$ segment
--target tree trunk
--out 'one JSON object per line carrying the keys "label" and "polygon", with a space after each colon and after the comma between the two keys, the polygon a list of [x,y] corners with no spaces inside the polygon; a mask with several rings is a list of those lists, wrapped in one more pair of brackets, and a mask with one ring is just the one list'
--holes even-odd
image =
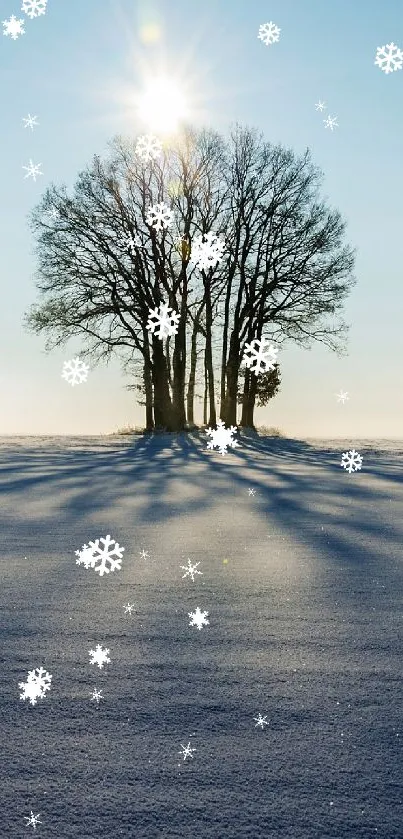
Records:
{"label": "tree trunk", "polygon": [[240,423],[240,426],[254,428],[254,411],[257,387],[257,380],[255,375],[251,374],[249,370],[247,370],[245,376],[242,406],[242,411]]}
{"label": "tree trunk", "polygon": [[144,346],[144,357],[143,378],[145,397],[146,429],[148,431],[153,430],[154,426],[153,413],[152,373],[152,368],[149,349],[149,333],[145,330],[143,330]]}
{"label": "tree trunk", "polygon": [[154,421],[156,429],[165,427],[168,431],[175,431],[172,402],[170,397],[168,379],[166,359],[164,354],[161,341],[153,336],[153,355],[152,376],[154,392]]}
{"label": "tree trunk", "polygon": [[195,385],[197,361],[197,341],[198,327],[197,320],[195,317],[191,340],[191,347],[190,370],[187,393],[187,421],[189,425],[194,425],[194,405]]}
{"label": "tree trunk", "polygon": [[203,422],[204,426],[207,426],[207,415],[208,393],[208,378],[206,361],[205,360],[204,369],[204,391],[203,414]]}
{"label": "tree trunk", "polygon": [[240,350],[239,345],[239,340],[237,335],[234,330],[231,335],[230,344],[226,369],[226,389],[223,409],[221,411],[221,418],[227,426],[236,425],[237,421],[237,399],[238,381],[239,359]]}
{"label": "tree trunk", "polygon": [[212,356],[212,308],[211,303],[210,290],[205,284],[206,319],[206,332],[205,355],[205,363],[208,385],[209,407],[209,419],[208,423],[209,427],[215,427],[217,423],[216,418],[215,393],[214,384],[214,374]]}
{"label": "tree trunk", "polygon": [[175,426],[175,430],[183,430],[186,422],[185,401],[185,383],[186,361],[186,325],[185,318],[182,316],[178,326],[178,331],[175,337],[175,342],[172,365],[173,369],[173,380],[172,384],[173,400],[173,414]]}

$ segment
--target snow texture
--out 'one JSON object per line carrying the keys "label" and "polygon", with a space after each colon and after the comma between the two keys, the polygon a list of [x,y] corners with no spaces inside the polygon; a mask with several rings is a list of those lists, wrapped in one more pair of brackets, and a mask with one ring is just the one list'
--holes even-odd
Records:
{"label": "snow texture", "polygon": [[[400,839],[402,822],[401,788],[403,684],[402,680],[403,500],[403,443],[365,440],[303,441],[241,436],[242,447],[227,458],[206,456],[204,434],[98,438],[3,438],[0,442],[0,488],[2,503],[2,571],[0,593],[2,668],[2,711],[0,722],[3,767],[1,836],[70,839],[142,839],[199,836],[205,839]],[[83,544],[83,534],[104,533],[107,522],[126,548],[122,572],[105,580],[77,572],[70,546]],[[51,691],[34,707],[19,700],[17,683],[40,663],[53,674]],[[365,470],[349,477],[340,466],[341,454],[354,445],[364,458]],[[98,641],[110,649],[112,662],[101,669],[89,663],[88,651]],[[187,625],[196,605],[209,610],[210,625],[200,631]],[[189,556],[204,573],[193,582],[178,568]],[[123,603],[135,602],[138,619],[124,614]],[[44,824],[25,827],[30,808]],[[102,690],[105,701],[89,701],[94,687]],[[152,558],[145,563],[138,554],[146,544]],[[183,749],[189,744],[198,750],[184,760]],[[269,724],[255,727],[259,711]],[[248,487],[257,488],[257,498],[248,497]]]}

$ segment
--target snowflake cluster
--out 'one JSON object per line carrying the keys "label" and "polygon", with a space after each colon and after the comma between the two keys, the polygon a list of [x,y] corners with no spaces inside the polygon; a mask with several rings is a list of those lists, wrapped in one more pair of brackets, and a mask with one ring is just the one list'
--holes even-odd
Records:
{"label": "snowflake cluster", "polygon": [[[81,550],[76,550],[75,554],[78,558],[75,564],[82,565],[87,569],[94,569],[101,576],[117,570],[121,570],[122,556],[125,548],[120,546],[115,540],[111,539],[110,534],[104,538],[102,537],[94,541],[90,541],[88,545],[84,545]],[[100,543],[103,543],[102,548]]]}
{"label": "snowflake cluster", "polygon": [[44,697],[46,692],[50,690],[52,677],[43,667],[40,667],[28,672],[28,676],[26,682],[22,682],[18,683],[18,687],[22,689],[22,694],[20,694],[20,699],[24,700],[28,699],[32,705],[35,705],[38,699]]}

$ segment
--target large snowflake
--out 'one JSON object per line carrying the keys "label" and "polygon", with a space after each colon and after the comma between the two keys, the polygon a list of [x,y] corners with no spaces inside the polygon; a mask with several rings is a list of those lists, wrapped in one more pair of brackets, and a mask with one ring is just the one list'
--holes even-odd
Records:
{"label": "large snowflake", "polygon": [[38,698],[44,698],[46,691],[50,690],[52,676],[42,667],[40,667],[28,672],[28,676],[26,682],[21,682],[17,684],[23,691],[19,698],[23,700],[28,699],[32,705],[36,704]]}
{"label": "large snowflake", "polygon": [[7,36],[10,35],[13,40],[17,39],[19,35],[25,34],[25,30],[23,27],[24,19],[18,19],[12,14],[8,20],[3,21],[3,27],[4,31],[3,34]]}
{"label": "large snowflake", "polygon": [[402,69],[403,57],[403,51],[396,46],[392,41],[391,43],[377,48],[376,57],[374,64],[376,65],[387,74],[398,70]]}
{"label": "large snowflake", "polygon": [[197,607],[194,613],[188,613],[188,615],[191,619],[188,626],[196,626],[200,631],[204,625],[208,625],[210,623],[207,619],[208,611],[201,611],[199,607]]}
{"label": "large snowflake", "polygon": [[221,259],[226,244],[216,234],[209,232],[202,236],[198,236],[192,244],[191,251],[190,261],[195,264],[201,270],[207,270],[211,267],[215,267]]}
{"label": "large snowflake", "polygon": [[157,232],[169,228],[172,223],[174,214],[172,210],[163,202],[151,206],[147,214],[146,219],[147,223]]}
{"label": "large snowflake", "polygon": [[30,158],[28,166],[21,167],[27,171],[27,174],[23,177],[25,178],[32,177],[34,181],[35,183],[37,175],[43,175],[43,174],[40,170],[40,168],[42,164],[34,164],[32,160]]}
{"label": "large snowflake", "polygon": [[[104,538],[102,537],[94,541],[89,541],[89,545],[84,545],[80,551],[75,551],[75,554],[78,558],[75,563],[84,565],[86,569],[91,568],[98,572],[100,576],[107,574],[116,570],[121,570],[122,555],[125,548],[121,546],[108,535]],[[102,541],[104,547],[99,547]]]}
{"label": "large snowflake", "polygon": [[[246,367],[256,374],[269,370],[273,370],[275,366],[278,350],[273,347],[267,339],[263,338],[261,339],[254,339],[249,343],[245,343],[245,353],[243,359],[243,361]],[[268,345],[266,350],[264,345]]]}
{"label": "large snowflake", "polygon": [[85,382],[87,378],[89,370],[89,366],[82,362],[78,355],[74,359],[64,362],[62,376],[67,382],[73,386]]}
{"label": "large snowflake", "polygon": [[354,471],[361,470],[363,458],[353,449],[346,452],[342,455],[341,465],[350,473]]}
{"label": "large snowflake", "polygon": [[281,29],[272,22],[271,22],[260,25],[259,30],[258,39],[262,40],[266,45],[268,45],[279,41],[279,37]]}
{"label": "large snowflake", "polygon": [[102,648],[98,643],[95,650],[90,650],[89,653],[92,660],[89,662],[92,664],[97,664],[100,669],[102,669],[105,663],[110,663],[111,660],[108,656],[110,650],[106,648]]}
{"label": "large snowflake", "polygon": [[137,141],[135,152],[146,162],[159,157],[162,151],[162,146],[160,140],[152,134],[140,136]]}
{"label": "large snowflake", "polygon": [[176,313],[166,304],[162,304],[158,307],[153,310],[149,308],[149,317],[146,328],[162,340],[166,337],[177,334],[180,315]]}
{"label": "large snowflake", "polygon": [[47,0],[23,0],[21,10],[25,13],[32,19],[45,13],[47,4]]}
{"label": "large snowflake", "polygon": [[207,448],[210,449],[217,447],[222,455],[227,454],[227,447],[229,446],[233,448],[239,446],[238,442],[232,439],[233,434],[236,432],[237,428],[232,425],[229,429],[225,429],[225,425],[220,418],[217,422],[217,429],[208,428],[206,433],[212,437],[212,440],[207,443]]}

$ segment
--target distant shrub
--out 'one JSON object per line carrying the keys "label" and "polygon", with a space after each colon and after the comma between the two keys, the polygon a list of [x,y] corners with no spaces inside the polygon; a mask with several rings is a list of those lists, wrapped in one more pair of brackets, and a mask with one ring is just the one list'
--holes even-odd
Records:
{"label": "distant shrub", "polygon": [[285,436],[280,429],[274,427],[258,426],[257,429],[258,433],[262,435],[263,436],[280,437],[284,437]]}

